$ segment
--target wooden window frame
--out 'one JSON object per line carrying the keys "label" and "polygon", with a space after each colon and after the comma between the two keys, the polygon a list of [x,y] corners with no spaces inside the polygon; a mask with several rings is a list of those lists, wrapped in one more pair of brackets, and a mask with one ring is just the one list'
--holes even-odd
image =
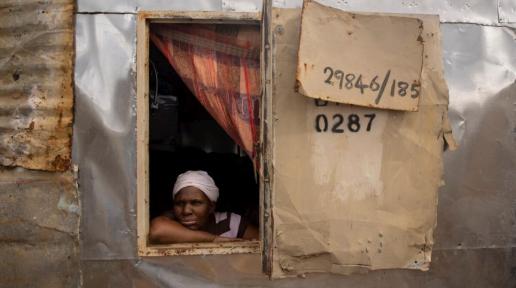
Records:
{"label": "wooden window frame", "polygon": [[[261,13],[219,12],[189,12],[167,11],[139,11],[137,17],[137,48],[136,52],[137,66],[137,121],[136,126],[137,150],[137,238],[138,256],[162,256],[185,255],[227,254],[242,253],[259,253],[265,249],[262,241],[247,241],[212,243],[184,243],[164,245],[151,245],[148,240],[149,224],[149,143],[149,77],[148,73],[149,63],[149,29],[150,23],[194,23],[217,24],[252,24],[261,25]],[[264,182],[260,176],[260,237],[263,238],[264,233],[263,190]]]}

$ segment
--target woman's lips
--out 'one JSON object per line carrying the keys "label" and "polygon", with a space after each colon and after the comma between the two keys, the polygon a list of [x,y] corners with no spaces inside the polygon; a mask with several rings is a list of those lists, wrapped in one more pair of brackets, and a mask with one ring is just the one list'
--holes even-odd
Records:
{"label": "woman's lips", "polygon": [[185,226],[191,226],[197,224],[197,221],[193,220],[183,220],[182,222],[181,220],[181,224],[183,224]]}

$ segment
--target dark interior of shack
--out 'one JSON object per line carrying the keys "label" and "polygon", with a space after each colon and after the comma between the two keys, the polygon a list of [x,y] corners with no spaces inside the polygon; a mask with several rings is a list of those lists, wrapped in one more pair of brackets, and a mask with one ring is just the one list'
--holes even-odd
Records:
{"label": "dark interior of shack", "polygon": [[258,207],[259,199],[257,179],[255,177],[252,161],[226,133],[200,103],[183,82],[180,77],[155,45],[151,41],[149,57],[149,143],[150,219],[155,217],[172,208],[172,188],[178,175],[188,170],[205,170],[212,177],[219,188],[220,194],[216,207],[216,211],[229,211],[247,217],[250,222],[258,227]]}

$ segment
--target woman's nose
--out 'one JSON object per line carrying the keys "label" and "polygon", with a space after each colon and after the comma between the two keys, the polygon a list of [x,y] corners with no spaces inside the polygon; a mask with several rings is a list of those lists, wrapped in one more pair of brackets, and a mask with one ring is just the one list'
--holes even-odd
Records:
{"label": "woman's nose", "polygon": [[192,209],[191,205],[187,204],[186,204],[183,209],[183,214],[186,214],[187,215],[192,213]]}

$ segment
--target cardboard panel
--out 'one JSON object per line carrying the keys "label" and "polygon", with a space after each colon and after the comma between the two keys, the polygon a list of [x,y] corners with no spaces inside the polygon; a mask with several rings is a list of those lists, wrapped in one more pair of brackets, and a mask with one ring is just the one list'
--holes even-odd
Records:
{"label": "cardboard panel", "polygon": [[272,277],[294,276],[308,272],[329,272],[343,274],[366,270],[401,268],[427,270],[431,259],[433,233],[436,223],[437,191],[441,184],[443,136],[450,131],[446,126],[448,91],[442,73],[438,16],[418,16],[425,24],[422,36],[426,46],[422,72],[421,103],[417,113],[367,108],[312,99],[296,93],[294,86],[299,39],[300,11],[276,9],[272,14],[273,47],[272,80],[273,149],[272,204],[273,232]]}
{"label": "cardboard panel", "polygon": [[351,13],[328,7],[306,0],[303,10],[297,69],[297,84],[300,93],[309,97],[363,106],[411,111],[417,111],[421,90],[420,80],[423,54],[422,22],[418,19],[405,17]]}

